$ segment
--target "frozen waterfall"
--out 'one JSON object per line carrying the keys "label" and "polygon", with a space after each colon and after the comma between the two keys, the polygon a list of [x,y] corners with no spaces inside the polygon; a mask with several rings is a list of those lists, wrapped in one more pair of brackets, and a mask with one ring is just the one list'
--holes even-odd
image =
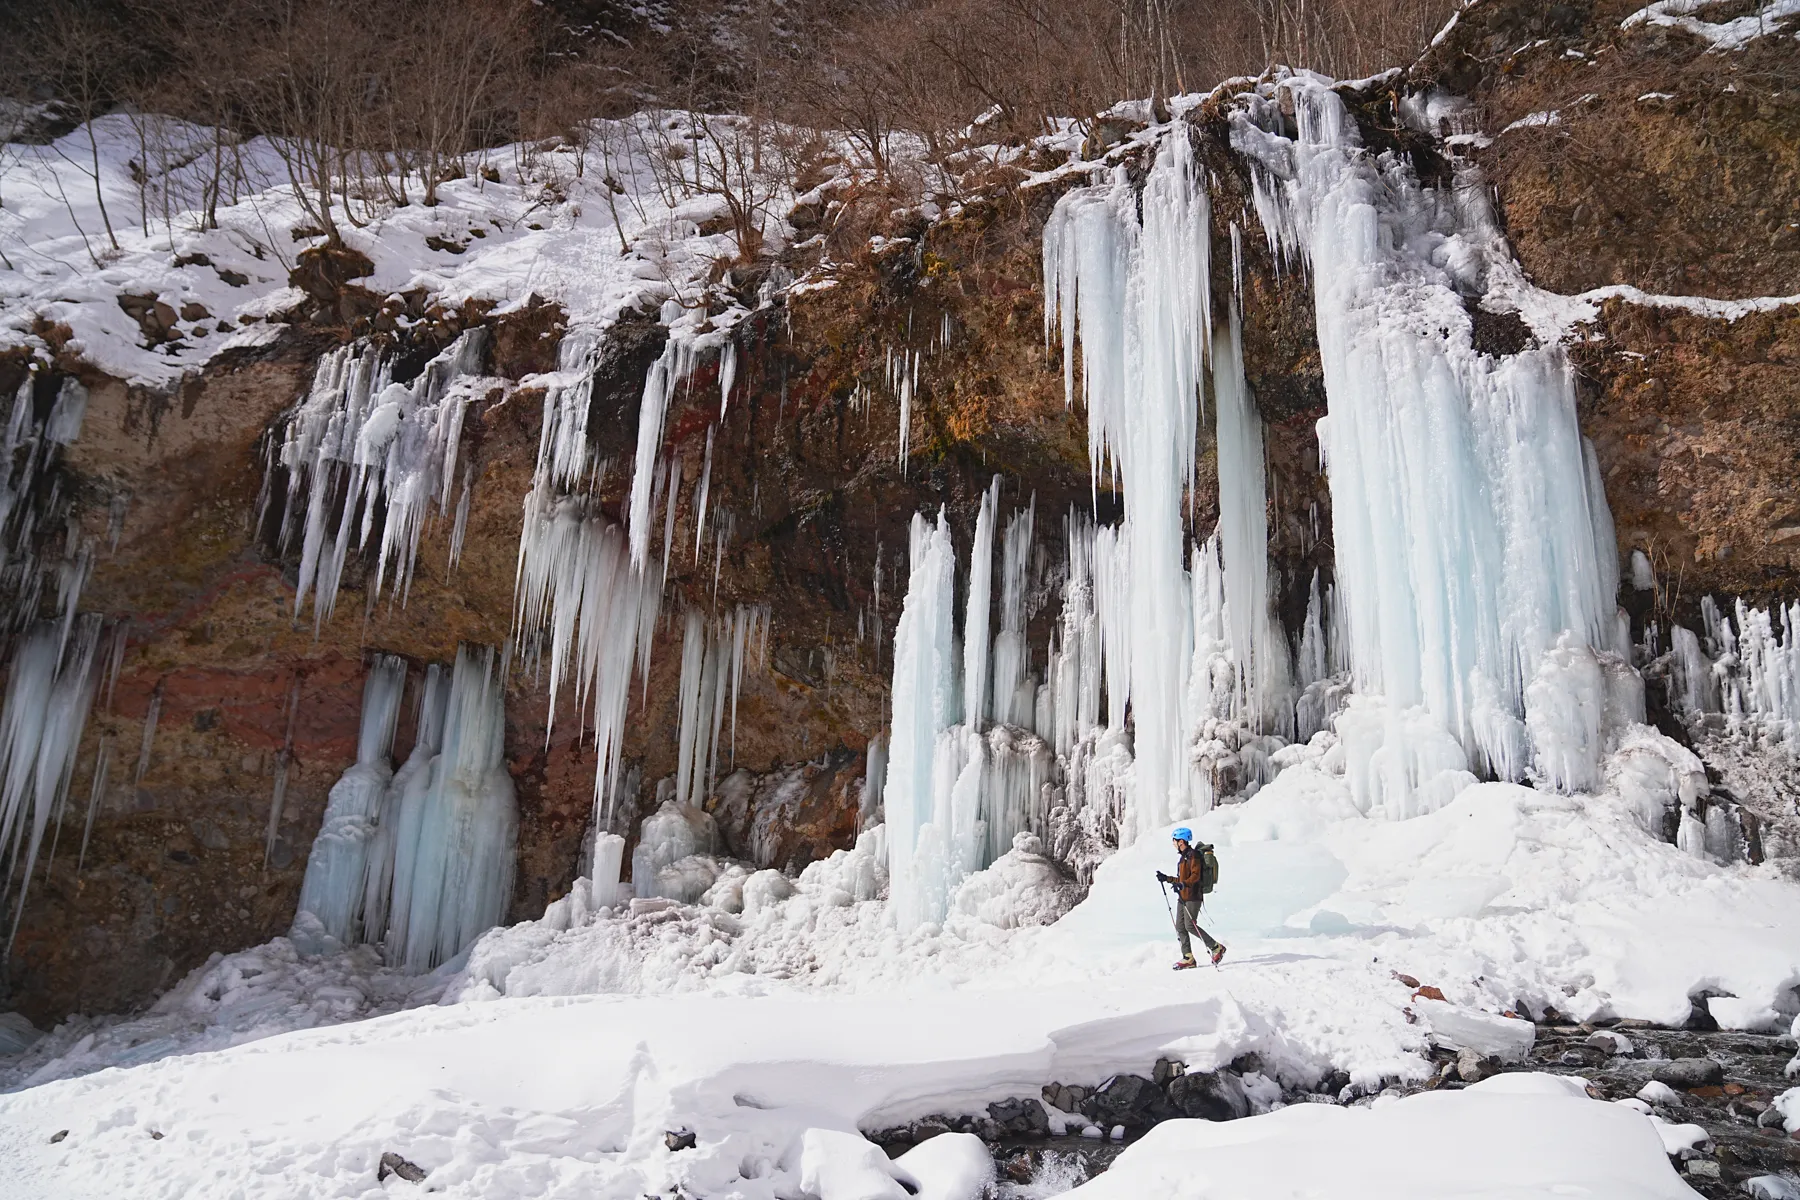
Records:
{"label": "frozen waterfall", "polygon": [[331,788],[321,825],[308,858],[297,910],[315,917],[326,933],[347,945],[358,939],[361,929],[370,846],[380,823],[393,776],[391,753],[407,672],[405,660],[393,655],[377,655],[370,665],[364,687],[356,761]]}
{"label": "frozen waterfall", "polygon": [[1592,455],[1577,426],[1571,370],[1560,348],[1548,345],[1497,357],[1476,350],[1465,296],[1484,294],[1489,262],[1507,253],[1479,188],[1423,188],[1404,159],[1365,151],[1340,97],[1321,80],[1291,76],[1279,85],[1292,99],[1297,135],[1287,138],[1275,96],[1254,97],[1232,117],[1233,146],[1253,161],[1257,210],[1274,252],[1311,269],[1328,404],[1317,431],[1331,489],[1337,585],[1355,688],[1384,696],[1397,710],[1420,705],[1454,735],[1478,765],[1504,779],[1521,779],[1534,758],[1525,718],[1527,688],[1544,657],[1566,632],[1584,646],[1616,651],[1617,562],[1611,520]]}
{"label": "frozen waterfall", "polygon": [[1135,716],[1136,828],[1149,828],[1186,809],[1188,721],[1185,681],[1192,626],[1182,513],[1184,493],[1193,485],[1202,364],[1211,327],[1210,205],[1184,122],[1177,122],[1161,139],[1140,195],[1121,167],[1107,185],[1070,192],[1058,204],[1043,234],[1047,324],[1059,319],[1069,403],[1075,396],[1073,364],[1077,339],[1083,351],[1082,395],[1087,411],[1090,463],[1096,482],[1107,467],[1123,487],[1126,514],[1121,541],[1130,565],[1124,600],[1130,611],[1131,652],[1113,666],[1129,665],[1129,687]]}
{"label": "frozen waterfall", "polygon": [[309,860],[293,936],[304,946],[322,934],[344,944],[359,940],[382,944],[390,963],[422,973],[455,956],[479,935],[503,921],[511,898],[518,824],[513,786],[504,755],[503,681],[493,648],[464,646],[447,679],[439,666],[429,667],[418,702],[415,747],[397,773],[388,760],[406,678],[404,659],[380,655],[372,666],[365,688],[357,761],[332,789],[323,825]]}

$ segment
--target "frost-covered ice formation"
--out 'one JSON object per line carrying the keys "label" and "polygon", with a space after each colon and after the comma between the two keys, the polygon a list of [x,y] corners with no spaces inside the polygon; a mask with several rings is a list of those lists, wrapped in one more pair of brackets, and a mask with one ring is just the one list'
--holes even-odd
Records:
{"label": "frost-covered ice formation", "polygon": [[[1060,199],[1044,235],[1047,331],[1064,342],[1065,386],[1075,402],[1077,341],[1094,479],[1108,473],[1125,496],[1125,521],[1092,532],[1071,515],[1060,634],[1032,711],[1009,699],[1021,659],[1016,643],[988,637],[996,492],[985,497],[973,531],[960,644],[954,603],[955,551],[946,519],[914,518],[909,588],[895,639],[892,736],[884,786],[895,915],[903,928],[942,920],[952,890],[1027,829],[1067,853],[1070,828],[1097,832],[1100,851],[1264,786],[1295,759],[1286,738],[1326,736],[1357,812],[1401,821],[1439,810],[1485,775],[1570,793],[1625,788],[1652,834],[1718,856],[1725,842],[1673,814],[1695,800],[1695,759],[1650,726],[1618,593],[1615,537],[1593,455],[1577,425],[1570,365],[1555,343],[1496,357],[1476,350],[1465,295],[1483,295],[1508,258],[1479,187],[1424,188],[1403,159],[1365,151],[1342,101],[1325,81],[1299,74],[1246,94],[1230,113],[1233,146],[1251,162],[1256,215],[1278,260],[1311,273],[1329,406],[1318,432],[1333,498],[1335,582],[1314,582],[1304,628],[1291,646],[1270,611],[1261,425],[1244,379],[1241,347],[1242,231],[1231,223],[1230,305],[1214,315],[1210,207],[1181,118],[1155,133],[1141,189],[1124,169]],[[1217,413],[1220,525],[1205,541],[1183,529],[1204,380],[1210,372]],[[995,713],[1047,743],[1026,771],[993,772],[981,738],[991,661]],[[1783,658],[1756,642],[1758,695],[1741,703],[1771,710],[1780,703]]]}
{"label": "frost-covered ice formation", "polygon": [[394,775],[391,757],[407,674],[406,660],[392,655],[377,655],[367,668],[359,726],[357,759],[331,788],[321,826],[308,857],[298,905],[299,913],[310,914],[325,934],[348,946],[360,939],[371,846],[382,823],[386,801]]}
{"label": "frost-covered ice formation", "polygon": [[[547,377],[542,430],[532,489],[526,497],[515,593],[514,630],[547,665],[551,714],[564,681],[572,678],[578,723],[593,727],[596,749],[595,809],[597,822],[611,822],[632,678],[648,678],[652,642],[674,544],[675,517],[682,480],[681,458],[664,452],[663,422],[671,400],[706,356],[717,358],[722,422],[735,384],[737,361],[733,332],[744,310],[710,318],[671,299],[660,312],[668,333],[664,350],[648,373],[641,396],[637,446],[623,527],[602,512],[593,495],[604,465],[592,462],[586,425],[601,333],[597,328],[573,330],[563,338],[558,371]],[[698,609],[688,612],[682,672],[680,796],[696,801],[716,774],[720,722],[728,704],[735,742],[736,702],[749,652],[766,647],[768,614],[754,606],[740,606],[711,622]],[[708,427],[705,460],[694,494],[696,560],[704,542],[716,422]],[[663,548],[660,569],[650,554],[660,505]],[[729,521],[718,523],[718,552],[722,561]]]}
{"label": "frost-covered ice formation", "polygon": [[421,973],[455,957],[479,935],[502,921],[511,895],[518,820],[513,786],[504,758],[503,686],[493,649],[463,647],[448,680],[435,664],[428,669],[420,697],[414,750],[397,773],[387,763],[407,673],[404,660],[384,655],[373,664],[365,690],[357,761],[332,788],[324,820],[309,858],[292,939],[314,953],[363,941],[382,944],[390,963]]}
{"label": "frost-covered ice formation", "polygon": [[[30,373],[11,397],[0,442],[0,592],[7,596],[0,629],[12,646],[4,707],[0,707],[0,849],[9,864],[5,886],[0,888],[0,915],[8,908],[6,893],[14,889],[5,945],[10,950],[46,833],[55,854],[83,731],[104,676],[108,693],[117,676],[124,647],[124,623],[114,623],[108,633],[101,615],[80,612],[81,596],[100,548],[86,535],[70,498],[75,490],[62,475],[63,452],[79,438],[88,402],[88,390],[74,377],[63,378],[42,413],[35,402],[41,379]],[[101,737],[78,855],[84,854],[111,752],[111,740]],[[114,497],[115,514],[125,497]]]}
{"label": "frost-covered ice formation", "polygon": [[[1404,162],[1365,151],[1340,97],[1322,81],[1294,76],[1280,86],[1293,99],[1297,136],[1284,138],[1277,99],[1257,97],[1232,116],[1232,143],[1253,162],[1257,212],[1276,254],[1311,271],[1328,403],[1318,434],[1332,493],[1337,593],[1354,685],[1400,709],[1421,706],[1456,738],[1476,767],[1507,779],[1522,779],[1547,751],[1526,730],[1527,691],[1545,655],[1565,636],[1581,647],[1624,653],[1615,598],[1618,582],[1612,524],[1591,450],[1577,428],[1571,370],[1559,346],[1544,346],[1494,358],[1475,350],[1463,295],[1485,293],[1489,264],[1506,253],[1479,188],[1425,189]],[[1582,785],[1593,766],[1585,763],[1572,782]]]}
{"label": "frost-covered ice formation", "polygon": [[[294,615],[313,597],[316,624],[322,624],[334,609],[346,557],[367,547],[380,513],[381,536],[370,603],[378,598],[391,573],[401,602],[409,590],[420,541],[430,519],[450,516],[465,412],[472,399],[507,381],[479,377],[487,331],[476,329],[463,334],[408,383],[394,382],[394,356],[366,341],[327,352],[319,361],[309,393],[286,417],[280,443],[271,442],[263,505],[270,505],[277,464],[287,477],[279,520],[283,550],[298,540],[301,552]],[[465,526],[473,468],[464,466],[455,521],[458,536]],[[453,567],[461,545],[457,535],[450,554]]]}
{"label": "frost-covered ice formation", "polygon": [[[1332,100],[1309,95],[1299,142],[1260,122],[1254,96],[1237,127],[1266,168],[1261,213],[1345,312],[1329,362],[1331,456],[1373,514],[1342,536],[1336,583],[1317,579],[1296,650],[1271,635],[1258,591],[1256,431],[1230,336],[1170,228],[1207,228],[1183,125],[1162,129],[1141,218],[1127,177],[1071,194],[1056,226],[1090,369],[1116,390],[1087,396],[1106,420],[1094,462],[1124,485],[1126,525],[1105,529],[1068,517],[1061,614],[1040,683],[1025,644],[1034,510],[1001,525],[997,490],[978,513],[963,597],[947,521],[917,517],[895,667],[891,766],[870,789],[889,819],[796,879],[717,860],[698,795],[719,754],[726,640],[713,616],[690,620],[681,738],[686,768],[645,826],[631,892],[619,886],[625,840],[601,830],[582,879],[538,920],[489,932],[406,999],[510,1003],[414,1012],[358,1029],[309,1033],[247,1053],[158,1064],[0,1098],[0,1139],[30,1190],[151,1179],[175,1192],[204,1177],[362,1192],[380,1153],[399,1147],[451,1192],[501,1194],[521,1177],[622,1198],[660,1191],[776,1197],[845,1169],[869,1187],[875,1159],[850,1129],[1034,1092],[1049,1079],[1096,1081],[1167,1055],[1205,1071],[1257,1052],[1278,1092],[1345,1069],[1359,1085],[1419,1076],[1433,1029],[1520,1024],[1477,1011],[1683,1020],[1702,986],[1715,1019],[1736,1028],[1776,1029],[1794,1016],[1800,898],[1772,873],[1718,863],[1686,820],[1705,775],[1690,754],[1642,723],[1642,688],[1581,563],[1611,556],[1591,477],[1548,353],[1511,365],[1467,350],[1456,284],[1478,282],[1485,226],[1317,122]],[[651,498],[644,519],[611,525],[583,500],[594,469],[558,431],[587,405],[573,378],[546,389],[546,453],[520,553],[521,625],[607,727],[598,794],[608,798],[624,702],[659,602],[653,533],[684,480],[656,443],[637,471]],[[1308,1148],[1349,1130],[1342,1156],[1377,1172],[1390,1160],[1371,1148],[1424,1126],[1473,1155],[1498,1127],[1559,1148],[1570,1129],[1615,1148],[1619,1176],[1649,1195],[1669,1181],[1655,1126],[1624,1109],[1546,1094],[1549,1116],[1466,1095],[1394,1109],[1234,1127],[1305,1175]],[[394,1005],[364,971],[332,994],[289,971],[263,996],[213,966],[184,1026],[135,1051],[129,1021],[92,1029],[87,1045],[56,1032],[26,1052],[36,1079],[223,1041]],[[1419,405],[1459,452],[1524,413],[1555,481],[1500,455],[1484,480],[1518,490],[1498,517],[1450,502],[1443,530],[1418,526],[1420,505],[1462,499],[1414,444],[1388,445],[1396,479],[1357,479],[1357,432],[1394,424],[1375,377]],[[1211,927],[1232,941],[1234,973],[1169,976],[1167,913],[1150,881],[1173,816],[1219,847],[1226,885],[1208,908]],[[1183,527],[1181,508],[1206,363],[1211,363],[1231,524],[1206,539]],[[426,809],[405,807],[391,888],[397,924],[422,901]],[[306,1131],[245,1127],[272,1077],[305,1082]],[[1763,652],[1736,677],[1743,710],[1784,703],[1778,657]],[[1070,830],[1087,837],[1087,900],[1048,927],[1071,851]],[[1393,966],[1440,985],[1450,1001],[1411,1024]],[[155,1106],[181,1112],[184,1155],[150,1159]],[[1363,241],[1321,250],[1316,214],[1334,204]],[[1481,584],[1460,608],[1431,590],[1468,574]],[[1136,420],[1189,434],[1187,447],[1141,439]],[[1545,553],[1554,595],[1514,555]],[[1369,626],[1405,642],[1393,651],[1357,638]],[[665,1133],[695,1130],[693,1151],[669,1152]],[[1370,609],[1369,576],[1401,594]],[[519,1060],[561,1064],[519,1083]],[[46,1147],[45,1127],[72,1129],[64,1151]],[[236,1002],[283,1014],[259,1025]],[[1288,1137],[1304,1120],[1344,1127]],[[1477,782],[1477,771],[1538,783]]]}

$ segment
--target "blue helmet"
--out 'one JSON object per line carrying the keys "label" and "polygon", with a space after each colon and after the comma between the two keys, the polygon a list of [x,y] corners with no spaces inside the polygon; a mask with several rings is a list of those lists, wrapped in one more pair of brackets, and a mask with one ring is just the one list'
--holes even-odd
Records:
{"label": "blue helmet", "polygon": [[1191,830],[1187,827],[1183,826],[1175,829],[1172,834],[1172,838],[1186,842],[1192,843],[1193,839]]}

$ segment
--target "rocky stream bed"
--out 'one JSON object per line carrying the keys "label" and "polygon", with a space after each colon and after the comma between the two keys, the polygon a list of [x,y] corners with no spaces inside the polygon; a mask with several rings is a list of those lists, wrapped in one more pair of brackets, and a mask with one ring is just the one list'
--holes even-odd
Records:
{"label": "rocky stream bed", "polygon": [[990,1104],[986,1116],[936,1116],[870,1134],[893,1157],[942,1132],[974,1132],[990,1146],[997,1164],[1001,1197],[1048,1195],[1105,1171],[1126,1146],[1160,1121],[1184,1117],[1233,1120],[1276,1102],[1365,1105],[1426,1090],[1456,1090],[1502,1072],[1537,1071],[1582,1077],[1595,1099],[1632,1102],[1672,1125],[1698,1125],[1707,1137],[1670,1157],[1691,1187],[1709,1200],[1750,1194],[1764,1200],[1800,1198],[1800,1136],[1789,1136],[1772,1101],[1795,1082],[1786,1075],[1790,1062],[1797,1062],[1793,1037],[1691,1028],[1673,1029],[1630,1020],[1582,1024],[1539,1024],[1530,1054],[1512,1063],[1447,1046],[1432,1050],[1436,1071],[1426,1082],[1393,1083],[1372,1089],[1354,1085],[1341,1073],[1324,1078],[1313,1091],[1285,1090],[1264,1074],[1256,1055],[1244,1055],[1222,1071],[1190,1074],[1172,1060],[1159,1060],[1148,1076],[1121,1073],[1095,1089],[1052,1083],[1038,1096]]}

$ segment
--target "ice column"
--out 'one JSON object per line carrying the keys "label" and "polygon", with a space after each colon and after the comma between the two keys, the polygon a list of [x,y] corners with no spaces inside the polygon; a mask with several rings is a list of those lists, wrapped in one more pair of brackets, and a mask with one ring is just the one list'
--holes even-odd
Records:
{"label": "ice column", "polygon": [[445,703],[441,750],[431,761],[428,782],[422,790],[410,779],[396,828],[390,923],[386,939],[389,959],[414,972],[424,972],[455,956],[481,933],[502,921],[511,895],[518,822],[513,785],[505,764],[502,685],[492,647],[460,649]]}
{"label": "ice column", "polygon": [[1601,485],[1577,425],[1570,367],[1559,349],[1545,346],[1495,358],[1475,350],[1463,295],[1484,293],[1486,264],[1503,260],[1505,247],[1485,208],[1484,189],[1422,189],[1404,158],[1366,153],[1338,95],[1310,77],[1290,77],[1280,84],[1292,95],[1299,137],[1286,140],[1274,100],[1256,100],[1233,120],[1233,143],[1257,162],[1256,205],[1274,247],[1311,265],[1329,410],[1318,431],[1331,488],[1338,588],[1355,686],[1402,708],[1422,704],[1486,766],[1507,777],[1520,773],[1524,690],[1542,658],[1565,629],[1586,644],[1606,648],[1615,636],[1616,551]]}
{"label": "ice column", "polygon": [[894,643],[893,712],[886,778],[882,791],[886,817],[892,908],[902,930],[942,918],[947,905],[948,880],[944,831],[933,824],[934,764],[939,735],[955,723],[957,702],[954,626],[954,555],[947,520],[941,512],[935,523],[915,514],[910,531],[910,576]]}
{"label": "ice column", "polygon": [[992,716],[996,722],[1029,728],[1033,722],[1034,691],[1029,676],[1029,652],[1026,642],[1026,598],[1027,574],[1033,543],[1034,507],[1016,511],[1008,522],[1002,549],[1000,629],[993,642]]}
{"label": "ice column", "polygon": [[[1186,809],[1188,721],[1184,702],[1192,623],[1182,523],[1182,496],[1193,480],[1201,362],[1210,325],[1210,207],[1184,122],[1177,121],[1163,136],[1140,196],[1121,168],[1107,185],[1073,191],[1060,200],[1045,230],[1046,321],[1060,320],[1065,365],[1072,362],[1077,338],[1083,355],[1083,395],[1089,412],[1090,462],[1096,481],[1108,457],[1123,486],[1129,573],[1121,597],[1129,614],[1131,654],[1114,662],[1128,664],[1136,737],[1135,808],[1122,835],[1129,838]],[[1074,392],[1072,367],[1064,366],[1071,401]],[[1102,621],[1116,623],[1102,604]],[[1115,725],[1123,713],[1108,711]]]}
{"label": "ice column", "polygon": [[427,666],[424,683],[417,696],[414,743],[407,759],[390,779],[381,814],[366,860],[363,913],[364,937],[371,941],[384,940],[393,945],[404,942],[404,923],[396,927],[389,921],[394,894],[409,895],[418,863],[416,855],[408,855],[405,878],[396,878],[397,846],[416,846],[425,815],[425,803],[430,791],[432,766],[442,747],[450,680],[447,670],[435,663]]}
{"label": "ice column", "polygon": [[326,933],[346,946],[360,937],[365,900],[369,853],[393,776],[390,757],[407,671],[405,660],[393,655],[377,655],[369,669],[364,689],[356,761],[331,788],[324,816],[307,862],[297,911],[315,916]]}

